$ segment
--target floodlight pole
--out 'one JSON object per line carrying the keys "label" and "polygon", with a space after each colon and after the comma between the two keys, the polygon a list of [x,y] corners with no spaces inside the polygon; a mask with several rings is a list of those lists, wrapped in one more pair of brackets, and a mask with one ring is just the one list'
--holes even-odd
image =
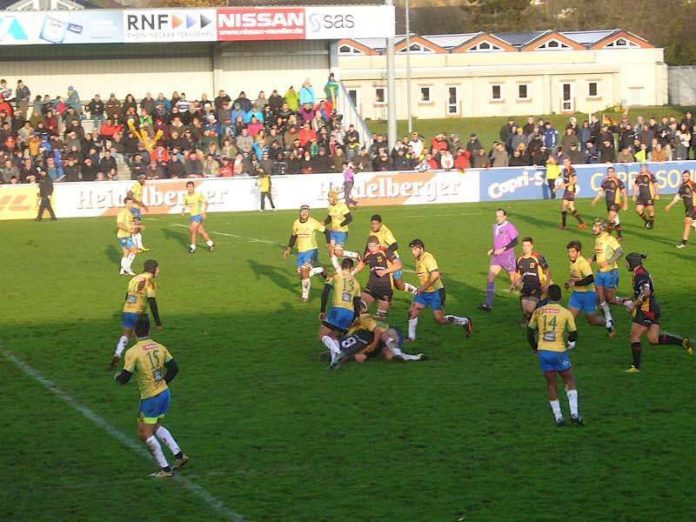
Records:
{"label": "floodlight pole", "polygon": [[[395,144],[397,139],[396,102],[395,69],[394,46],[394,37],[392,36],[387,39],[387,95],[388,117],[388,145],[391,151]],[[385,5],[394,7],[394,0],[385,0]]]}
{"label": "floodlight pole", "polygon": [[413,131],[412,121],[412,113],[411,109],[412,105],[411,98],[411,75],[410,52],[410,0],[405,0],[405,18],[406,40],[406,97],[408,128],[409,135]]}

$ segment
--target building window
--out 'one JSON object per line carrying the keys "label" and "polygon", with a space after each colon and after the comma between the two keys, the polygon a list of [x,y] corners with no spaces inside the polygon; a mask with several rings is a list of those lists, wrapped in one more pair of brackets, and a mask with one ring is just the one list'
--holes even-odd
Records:
{"label": "building window", "polygon": [[520,100],[528,100],[529,98],[528,85],[526,84],[519,84],[518,87],[517,99]]}
{"label": "building window", "polygon": [[570,47],[566,44],[560,41],[555,39],[551,39],[538,47],[537,50],[552,50],[569,49]]}
{"label": "building window", "polygon": [[427,103],[431,102],[431,94],[430,87],[420,87],[419,92],[420,90],[420,99],[419,101],[423,103]]}
{"label": "building window", "polygon": [[459,114],[460,107],[459,106],[459,92],[457,87],[448,87],[448,96],[447,113],[450,115],[454,115]]}
{"label": "building window", "polygon": [[347,89],[347,92],[350,99],[353,105],[359,110],[358,105],[358,93],[357,89]]}
{"label": "building window", "polygon": [[498,51],[502,51],[502,48],[487,41],[483,41],[469,49],[469,52],[483,52]]}
{"label": "building window", "polygon": [[386,89],[382,87],[377,87],[379,88],[375,88],[375,103],[378,104],[382,104],[386,103]]}
{"label": "building window", "polygon": [[624,38],[620,38],[610,43],[605,46],[607,48],[638,48],[638,45]]}
{"label": "building window", "polygon": [[341,45],[338,51],[339,55],[363,55],[362,51],[359,50],[351,46],[347,45]]}
{"label": "building window", "polygon": [[397,52],[404,53],[408,51],[411,53],[433,53],[432,49],[429,48],[419,43],[415,42],[410,44],[408,48],[405,47]]}
{"label": "building window", "polygon": [[592,81],[588,82],[588,97],[591,98],[595,98],[599,97],[599,82],[595,81]]}
{"label": "building window", "polygon": [[497,84],[493,85],[491,85],[491,100],[496,101],[501,101],[502,99],[502,90],[501,85]]}

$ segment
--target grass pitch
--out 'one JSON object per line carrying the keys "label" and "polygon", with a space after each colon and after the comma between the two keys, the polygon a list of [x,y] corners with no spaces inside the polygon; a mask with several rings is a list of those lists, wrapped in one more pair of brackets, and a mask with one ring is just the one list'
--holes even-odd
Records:
{"label": "grass pitch", "polygon": [[[318,360],[322,348],[317,339],[320,284],[315,278],[310,304],[301,304],[293,259],[286,261],[280,256],[297,212],[211,214],[206,224],[219,248],[188,255],[186,221],[177,216],[146,217],[145,242],[161,265],[159,304],[165,328],[152,336],[170,348],[182,370],[172,385],[174,402],[165,422],[192,460],[181,475],[251,521],[694,520],[696,512],[691,494],[696,470],[693,443],[696,362],[676,347],[644,347],[644,370],[639,376],[620,373],[630,363],[629,316],[617,309],[618,335],[613,339],[580,321],[578,349],[572,354],[586,428],[554,427],[542,377],[519,325],[518,301],[500,278],[494,312],[488,315],[475,309],[483,297],[495,204],[357,209],[347,246],[358,249],[364,245],[372,212],[378,211],[399,240],[406,269],[414,269],[406,244],[418,236],[439,261],[447,289],[447,310],[473,316],[476,330],[469,340],[458,327],[437,327],[426,311],[419,324],[419,340],[405,349],[429,354],[427,363],[346,365],[332,373]],[[137,386],[118,387],[106,367],[120,331],[120,307],[128,278],[118,276],[118,251],[112,219],[67,219],[56,222],[0,222],[3,266],[0,335],[3,353],[11,352],[136,444]],[[62,398],[44,388],[0,355],[0,471],[0,521],[158,520],[213,521],[223,517],[207,500],[176,481],[155,481],[146,476],[156,465],[92,423]],[[694,295],[696,248],[675,249],[681,227],[681,211],[664,214],[661,201],[655,230],[645,231],[637,215],[625,214],[625,249],[647,252],[666,331],[696,335]],[[521,234],[534,236],[557,281],[567,278],[566,242],[579,237],[591,252],[591,233],[558,230],[558,202],[540,201],[505,205]],[[397,292],[390,322],[405,328],[409,297]],[[580,200],[579,209],[588,219],[601,211]],[[620,294],[627,294],[631,278],[622,266]],[[134,267],[139,271],[145,258],[139,255]]]}

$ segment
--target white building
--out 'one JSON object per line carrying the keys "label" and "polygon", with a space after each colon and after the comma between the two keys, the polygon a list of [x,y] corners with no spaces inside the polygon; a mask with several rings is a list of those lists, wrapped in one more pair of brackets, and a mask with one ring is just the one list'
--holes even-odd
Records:
{"label": "white building", "polygon": [[[663,49],[656,48],[639,36],[618,29],[614,30],[563,32],[546,31],[502,34],[478,33],[451,35],[411,36],[409,50],[405,36],[396,37],[396,72],[397,118],[407,118],[407,62],[410,61],[411,115],[420,118],[437,118],[467,116],[499,116],[572,112],[592,112],[620,104],[633,106],[662,105],[667,104],[667,67],[663,60]],[[387,118],[386,39],[344,39],[339,42],[338,49],[341,79],[364,118],[383,119]]]}

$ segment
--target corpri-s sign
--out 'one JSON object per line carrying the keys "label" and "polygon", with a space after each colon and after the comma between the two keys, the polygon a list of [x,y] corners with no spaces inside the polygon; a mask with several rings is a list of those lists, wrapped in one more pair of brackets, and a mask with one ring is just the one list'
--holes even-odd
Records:
{"label": "corpri-s sign", "polygon": [[217,37],[219,41],[260,40],[272,40],[305,39],[305,9],[301,7],[297,8],[291,7],[262,7],[258,8],[220,8],[217,12]]}
{"label": "corpri-s sign", "polygon": [[125,42],[179,42],[202,41],[213,41],[217,40],[216,27],[216,9],[154,9],[152,10],[123,10],[123,18],[124,38]]}

